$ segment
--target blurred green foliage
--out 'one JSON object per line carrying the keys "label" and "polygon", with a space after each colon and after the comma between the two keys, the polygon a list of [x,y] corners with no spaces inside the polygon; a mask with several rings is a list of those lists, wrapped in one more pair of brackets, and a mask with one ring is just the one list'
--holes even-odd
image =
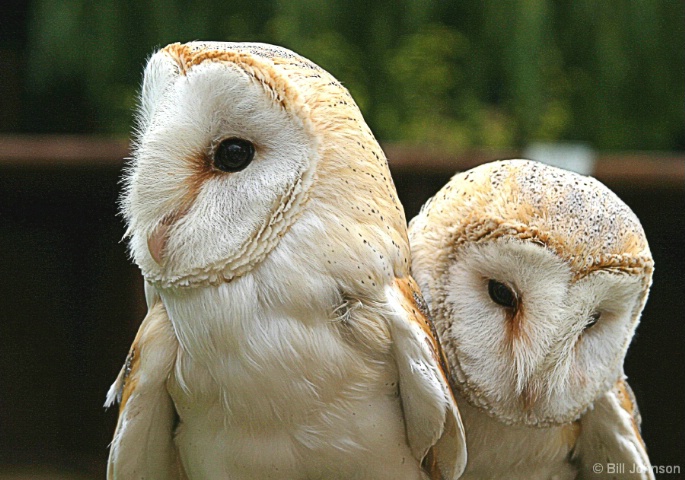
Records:
{"label": "blurred green foliage", "polygon": [[133,0],[34,0],[30,17],[27,65],[28,121],[33,131],[71,131],[126,134],[130,130],[136,95],[145,58],[156,48],[172,42],[200,39],[231,41],[259,41],[284,45],[315,61],[339,78],[351,91],[380,140],[430,144],[454,150],[477,146],[518,147],[535,140],[585,141],[600,149],[684,149],[685,78],[683,60],[684,2],[672,0],[474,0],[470,1],[424,0],[375,1],[359,0],[241,0],[228,2],[175,0],[160,2]]}

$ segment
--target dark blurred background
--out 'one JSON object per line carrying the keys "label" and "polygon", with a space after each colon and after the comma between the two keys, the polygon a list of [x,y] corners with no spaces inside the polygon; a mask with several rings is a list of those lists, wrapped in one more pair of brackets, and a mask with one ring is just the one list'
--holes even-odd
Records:
{"label": "dark blurred background", "polygon": [[330,71],[349,88],[384,147],[408,218],[457,171],[491,160],[525,155],[592,173],[620,195],[642,220],[657,263],[651,297],[626,361],[626,371],[642,409],[644,436],[654,465],[685,465],[684,310],[685,80],[683,54],[685,7],[680,1],[558,0],[381,1],[339,0],[167,1],[4,0],[0,6],[0,363],[0,478],[102,478],[117,411],[102,409],[106,390],[117,374],[145,311],[140,275],[120,240],[125,229],[116,209],[120,175],[143,65],[154,49],[171,42],[199,39],[277,43],[301,53]]}

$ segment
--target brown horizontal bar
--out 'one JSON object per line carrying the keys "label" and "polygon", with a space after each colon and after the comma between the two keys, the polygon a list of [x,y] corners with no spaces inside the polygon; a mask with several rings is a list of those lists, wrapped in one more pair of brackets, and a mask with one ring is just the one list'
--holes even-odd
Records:
{"label": "brown horizontal bar", "polygon": [[[119,167],[130,153],[128,140],[107,137],[68,135],[0,135],[0,166],[18,166],[33,167],[42,166]],[[601,181],[609,185],[642,188],[685,188],[685,152],[627,152],[600,154],[596,159],[593,175]],[[384,144],[383,148],[387,154],[392,171],[398,174],[439,174],[450,175],[493,160],[519,158],[521,153],[514,150],[475,149],[453,154],[422,147],[397,144]]]}
{"label": "brown horizontal bar", "polygon": [[[619,186],[645,188],[685,188],[685,152],[646,152],[601,153],[596,157],[592,176],[605,183],[614,187]],[[494,150],[484,149],[470,150],[454,155],[413,146],[392,145],[383,145],[392,170],[398,173],[429,173],[450,175],[459,171],[466,170],[487,162],[506,159],[521,158],[521,152],[514,150]]]}
{"label": "brown horizontal bar", "polygon": [[129,140],[106,137],[71,135],[57,135],[17,136],[1,135],[0,140],[0,167],[7,165],[32,167],[39,166],[115,166],[123,164],[123,159],[129,155]]}
{"label": "brown horizontal bar", "polygon": [[685,153],[648,153],[627,152],[623,154],[609,154],[600,156],[595,166],[594,177],[603,182],[612,185],[660,188],[674,188],[685,189]]}

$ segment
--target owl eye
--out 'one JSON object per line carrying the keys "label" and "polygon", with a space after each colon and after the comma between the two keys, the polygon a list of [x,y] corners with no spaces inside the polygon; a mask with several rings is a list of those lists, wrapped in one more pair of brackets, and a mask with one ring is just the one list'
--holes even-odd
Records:
{"label": "owl eye", "polygon": [[223,140],[214,151],[214,166],[220,170],[226,172],[236,172],[242,170],[247,167],[254,158],[255,148],[253,144],[246,140],[234,137]]}
{"label": "owl eye", "polygon": [[590,317],[589,321],[588,321],[584,327],[584,331],[590,328],[596,324],[600,318],[601,316],[601,312],[594,312]]}
{"label": "owl eye", "polygon": [[488,283],[488,292],[490,297],[495,303],[508,308],[516,308],[518,303],[517,297],[514,291],[510,287],[503,283],[490,279]]}

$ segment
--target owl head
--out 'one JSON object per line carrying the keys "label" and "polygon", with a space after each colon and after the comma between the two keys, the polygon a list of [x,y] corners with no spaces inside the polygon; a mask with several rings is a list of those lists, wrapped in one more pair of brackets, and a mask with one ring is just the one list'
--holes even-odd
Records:
{"label": "owl head", "polygon": [[[169,45],[151,56],[145,69],[137,121],[137,134],[133,157],[126,173],[122,209],[127,222],[131,253],[147,281],[158,286],[190,286],[227,282],[254,268],[286,237],[306,212],[315,212],[319,222],[309,218],[310,232],[300,231],[303,242],[320,234],[317,228],[336,238],[357,235],[349,229],[376,224],[364,232],[369,244],[400,244],[388,255],[397,263],[408,258],[405,219],[389,176],[386,159],[347,90],[328,73],[310,61],[286,49],[264,44],[203,42]],[[380,211],[385,213],[380,228]]]}
{"label": "owl head", "polygon": [[412,271],[429,304],[460,395],[471,404],[504,423],[542,427],[574,421],[622,375],[624,357],[639,320],[651,282],[653,263],[645,235],[637,217],[614,193],[594,179],[535,162],[514,160],[489,163],[455,176],[426,205],[410,224],[409,235],[413,259]]}

